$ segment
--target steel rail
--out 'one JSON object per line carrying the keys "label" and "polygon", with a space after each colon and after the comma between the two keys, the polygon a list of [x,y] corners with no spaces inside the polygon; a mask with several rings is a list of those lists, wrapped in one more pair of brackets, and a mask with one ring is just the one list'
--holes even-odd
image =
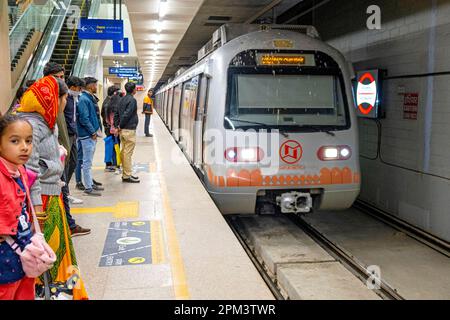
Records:
{"label": "steel rail", "polygon": [[[354,256],[347,252],[329,239],[322,233],[316,229],[299,216],[290,214],[285,216],[290,219],[293,223],[299,227],[309,236],[332,256],[337,260],[342,263],[345,267],[362,281],[365,282],[369,279],[374,279],[374,275],[360,262]],[[377,279],[379,289],[373,289],[375,293],[385,300],[405,300],[397,291],[384,281],[381,279]]]}
{"label": "steel rail", "polygon": [[448,257],[450,257],[450,243],[435,236],[425,231],[386,212],[375,207],[369,203],[362,200],[358,200],[354,203],[353,207],[359,211],[368,215],[386,224],[395,229],[404,233],[410,237]]}
{"label": "steel rail", "polygon": [[250,259],[274,296],[276,300],[285,300],[285,299],[281,292],[276,283],[269,275],[262,264],[258,259],[249,244],[246,240],[241,229],[235,220],[236,218],[232,216],[228,216],[230,217],[225,217],[225,219],[228,224]]}

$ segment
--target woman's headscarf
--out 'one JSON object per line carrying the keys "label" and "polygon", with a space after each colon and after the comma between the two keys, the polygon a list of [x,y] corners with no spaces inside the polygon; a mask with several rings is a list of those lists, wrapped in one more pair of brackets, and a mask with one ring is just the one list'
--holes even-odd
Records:
{"label": "woman's headscarf", "polygon": [[17,112],[29,113],[36,112],[42,116],[52,131],[54,129],[58,112],[59,96],[59,85],[57,80],[52,76],[46,76],[35,82],[24,94],[20,102],[20,106],[17,110]]}

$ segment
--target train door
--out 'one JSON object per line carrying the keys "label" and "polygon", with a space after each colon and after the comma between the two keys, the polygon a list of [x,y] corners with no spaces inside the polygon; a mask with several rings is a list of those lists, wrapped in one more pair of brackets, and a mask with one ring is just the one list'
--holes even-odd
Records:
{"label": "train door", "polygon": [[194,165],[200,169],[202,169],[203,159],[203,139],[205,127],[206,114],[207,106],[207,102],[209,87],[209,79],[203,74],[200,80],[200,88],[198,98],[197,109],[195,121],[194,138]]}
{"label": "train door", "polygon": [[194,146],[194,126],[197,107],[198,88],[199,82],[199,76],[196,76],[183,84],[182,106],[181,117],[181,134],[180,141],[182,148],[185,152],[189,160],[189,161],[193,162]]}
{"label": "train door", "polygon": [[179,141],[180,137],[179,135],[180,123],[180,116],[181,96],[181,83],[174,88],[173,108],[172,109],[172,129],[173,135],[176,141]]}
{"label": "train door", "polygon": [[168,125],[168,108],[170,92],[169,89],[167,92],[166,90],[166,95],[164,107],[164,119],[167,127]]}
{"label": "train door", "polygon": [[164,122],[164,108],[166,96],[166,92],[165,90],[162,94],[161,101],[161,118]]}
{"label": "train door", "polygon": [[170,88],[168,92],[169,96],[168,107],[167,121],[167,125],[170,131],[171,129],[172,131],[172,117],[173,99],[173,88]]}

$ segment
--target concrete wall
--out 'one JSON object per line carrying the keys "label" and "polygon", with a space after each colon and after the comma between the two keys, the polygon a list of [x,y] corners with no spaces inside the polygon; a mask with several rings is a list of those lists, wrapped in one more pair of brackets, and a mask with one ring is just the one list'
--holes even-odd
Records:
{"label": "concrete wall", "polygon": [[8,110],[11,100],[11,81],[10,60],[9,33],[8,12],[7,1],[0,1],[0,46],[1,50],[0,59],[0,74],[2,74],[2,79],[0,87],[0,113],[3,114]]}
{"label": "concrete wall", "polygon": [[[450,0],[444,0],[360,0],[356,1],[334,0],[317,9],[313,17],[313,23],[321,34],[323,39],[344,53],[346,57],[354,63],[356,71],[371,68],[388,69],[388,77],[401,77],[396,79],[387,79],[383,84],[384,96],[382,104],[386,111],[386,118],[381,120],[381,156],[374,160],[366,159],[377,157],[377,124],[371,120],[359,119],[361,164],[363,173],[361,198],[397,216],[450,242],[450,75],[418,76],[407,78],[402,76],[444,72],[450,72]],[[406,93],[419,93],[418,120],[403,120],[403,96],[401,87]],[[366,21],[369,16],[366,12],[368,5],[377,4],[381,9],[381,30],[367,30]]]}

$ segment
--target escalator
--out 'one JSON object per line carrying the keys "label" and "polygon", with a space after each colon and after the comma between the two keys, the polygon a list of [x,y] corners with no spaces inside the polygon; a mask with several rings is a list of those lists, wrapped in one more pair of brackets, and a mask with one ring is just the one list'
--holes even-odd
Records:
{"label": "escalator", "polygon": [[[93,18],[97,16],[99,11],[102,0],[60,0],[57,2],[52,2],[48,1],[44,7],[37,6],[33,8],[34,13],[42,11],[42,21],[45,20],[45,24],[40,26],[42,36],[34,49],[30,58],[21,72],[13,89],[15,94],[17,90],[24,86],[27,80],[35,80],[42,77],[44,66],[51,61],[58,63],[64,66],[66,80],[68,76],[73,75],[83,78],[87,67],[92,44],[91,40],[80,40],[78,37],[78,28],[72,28],[68,22],[78,23],[78,12],[73,12],[73,6],[80,8],[80,18]],[[15,36],[18,39],[21,31],[30,32],[29,28],[22,26],[20,28],[16,27]],[[27,26],[30,25],[29,21],[40,20],[32,17],[21,23]],[[12,54],[13,56],[24,49],[19,48],[20,41],[15,41],[18,42],[17,49]],[[10,103],[10,110],[15,106],[15,100]],[[55,3],[59,3],[58,7]],[[67,21],[70,19],[74,21]]]}
{"label": "escalator", "polygon": [[[59,36],[52,54],[50,61],[55,62],[63,66],[65,70],[65,75],[66,79],[71,75],[78,53],[81,43],[78,37],[78,33],[76,28],[69,28],[69,24],[67,22],[68,19],[74,19],[69,15],[65,18],[63,26],[60,31]],[[81,18],[88,18],[90,0],[72,0],[71,5],[77,6],[81,9],[80,14]]]}

